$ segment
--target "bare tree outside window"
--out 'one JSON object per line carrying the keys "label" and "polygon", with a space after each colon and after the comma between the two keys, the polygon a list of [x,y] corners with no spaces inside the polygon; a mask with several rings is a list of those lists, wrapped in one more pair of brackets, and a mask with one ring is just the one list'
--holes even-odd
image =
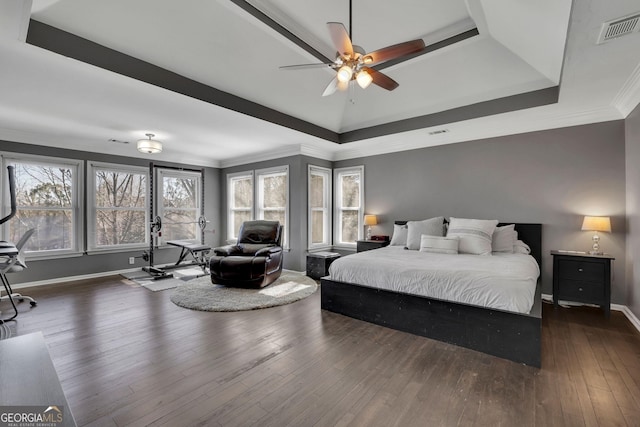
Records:
{"label": "bare tree outside window", "polygon": [[337,203],[336,211],[338,218],[337,243],[354,244],[360,237],[360,226],[362,215],[363,202],[362,185],[364,169],[361,167],[353,168],[336,171],[337,195],[336,203]]}
{"label": "bare tree outside window", "polygon": [[162,216],[163,226],[162,228],[163,240],[193,240],[199,238],[200,231],[197,223],[200,215],[200,194],[199,190],[200,178],[193,176],[185,177],[164,175],[162,181]]}
{"label": "bare tree outside window", "polygon": [[230,201],[231,205],[229,208],[230,218],[230,223],[233,227],[231,238],[236,238],[243,222],[250,221],[253,217],[253,199],[254,195],[253,182],[253,175],[242,176],[231,178],[230,183],[230,190],[231,194]]}

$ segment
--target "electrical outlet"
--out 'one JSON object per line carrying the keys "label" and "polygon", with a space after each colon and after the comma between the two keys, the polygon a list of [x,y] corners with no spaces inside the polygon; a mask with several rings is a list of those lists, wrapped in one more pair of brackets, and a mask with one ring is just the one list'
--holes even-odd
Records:
{"label": "electrical outlet", "polygon": [[133,257],[129,257],[129,264],[132,265],[135,263],[135,258]]}

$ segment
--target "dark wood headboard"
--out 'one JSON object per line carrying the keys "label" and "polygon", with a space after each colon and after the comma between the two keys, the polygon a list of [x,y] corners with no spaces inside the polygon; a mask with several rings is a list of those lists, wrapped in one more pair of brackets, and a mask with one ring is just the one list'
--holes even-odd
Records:
{"label": "dark wood headboard", "polygon": [[[531,250],[531,254],[536,260],[542,270],[542,224],[536,223],[510,223],[506,222],[504,223],[499,223],[498,226],[502,226],[510,224],[515,224],[515,229],[518,234],[518,239],[521,240],[529,246]],[[408,221],[394,221],[394,224],[401,225],[405,225]]]}

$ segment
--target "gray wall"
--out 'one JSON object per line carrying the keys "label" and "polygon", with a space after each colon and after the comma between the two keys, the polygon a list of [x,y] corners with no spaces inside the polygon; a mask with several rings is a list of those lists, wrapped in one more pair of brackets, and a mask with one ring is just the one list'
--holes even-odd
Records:
{"label": "gray wall", "polygon": [[[74,276],[96,274],[108,271],[124,270],[147,265],[142,259],[137,259],[135,266],[128,264],[128,257],[141,255],[142,250],[124,252],[84,255],[77,257],[43,260],[33,260],[28,262],[28,268],[22,272],[11,275],[11,282],[15,284]],[[95,161],[149,167],[149,161],[154,161],[152,156],[148,160],[86,152],[10,142],[0,140],[0,151],[21,153],[89,161]],[[214,246],[220,245],[220,208],[219,204],[220,196],[220,170],[216,168],[205,168],[205,216],[210,221],[205,231],[205,243]],[[155,265],[176,262],[180,250],[171,248],[162,248],[154,251]],[[200,167],[163,162],[158,165],[199,169]]]}
{"label": "gray wall", "polygon": [[626,269],[628,286],[627,295],[627,305],[636,317],[640,318],[640,165],[640,105],[638,105],[625,121],[626,158],[627,224],[628,228],[626,245],[627,261]]}
{"label": "gray wall", "polygon": [[458,217],[496,219],[507,222],[543,223],[543,293],[552,294],[552,259],[548,251],[555,249],[588,250],[591,245],[591,233],[580,231],[583,215],[606,215],[612,217],[612,234],[602,233],[601,247],[616,257],[612,301],[625,305],[627,298],[625,275],[625,142],[624,120],[494,138],[335,162],[334,167],[365,165],[365,187],[366,213],[377,214],[381,223],[372,230],[378,234],[391,234],[393,221],[397,219],[422,219],[440,215]]}
{"label": "gray wall", "polygon": [[330,168],[332,167],[332,163],[328,161],[300,155],[283,158],[259,162],[223,169],[220,177],[222,185],[221,192],[222,223],[221,230],[222,241],[226,240],[227,232],[227,221],[224,215],[227,209],[227,193],[226,184],[227,174],[286,165],[289,167],[289,251],[284,254],[284,268],[296,271],[304,271],[306,267],[306,258],[308,237],[307,228],[308,211],[307,206],[307,197],[308,189],[307,178],[308,164]]}

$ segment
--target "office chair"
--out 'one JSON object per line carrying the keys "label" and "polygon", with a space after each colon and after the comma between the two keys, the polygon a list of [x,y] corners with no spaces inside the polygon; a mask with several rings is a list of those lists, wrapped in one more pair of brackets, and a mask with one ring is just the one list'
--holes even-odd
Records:
{"label": "office chair", "polygon": [[18,272],[23,270],[26,266],[24,259],[24,255],[22,250],[24,246],[34,233],[36,229],[28,229],[15,245],[9,242],[0,241],[0,280],[1,280],[7,295],[0,297],[0,301],[6,300],[10,301],[14,310],[14,314],[11,318],[0,320],[0,323],[12,320],[17,317],[18,313],[14,300],[16,299],[22,303],[25,299],[29,300],[31,307],[35,306],[38,303],[31,297],[22,295],[13,291],[6,275],[7,273]]}

